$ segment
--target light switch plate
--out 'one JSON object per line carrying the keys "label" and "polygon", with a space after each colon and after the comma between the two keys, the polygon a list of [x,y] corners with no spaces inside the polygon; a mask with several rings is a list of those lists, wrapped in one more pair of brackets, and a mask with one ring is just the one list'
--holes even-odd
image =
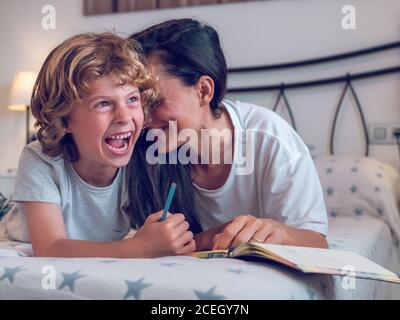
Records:
{"label": "light switch plate", "polygon": [[368,132],[371,145],[372,144],[396,144],[396,138],[393,133],[397,130],[395,129],[400,129],[400,123],[372,123],[368,125]]}

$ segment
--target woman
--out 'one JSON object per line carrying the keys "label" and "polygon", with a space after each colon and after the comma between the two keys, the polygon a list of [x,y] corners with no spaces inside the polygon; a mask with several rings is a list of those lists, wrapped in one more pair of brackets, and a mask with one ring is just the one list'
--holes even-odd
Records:
{"label": "woman", "polygon": [[[151,69],[158,80],[163,99],[152,112],[148,129],[162,130],[165,141],[159,145],[157,152],[183,156],[190,154],[191,163],[149,164],[148,147],[153,143],[146,140],[146,133],[140,139],[139,146],[129,166],[131,174],[130,193],[132,218],[139,226],[145,219],[146,212],[153,212],[163,206],[169,184],[173,181],[177,182],[178,193],[171,211],[183,211],[195,234],[196,250],[225,249],[248,241],[289,245],[308,246],[326,248],[327,218],[321,185],[307,147],[290,126],[280,117],[268,109],[245,103],[223,100],[226,88],[227,68],[217,32],[211,27],[192,19],[168,20],[129,37],[141,43]],[[218,144],[210,137],[205,139],[209,146],[199,143],[204,141],[203,132],[208,130],[230,134],[218,137]],[[210,161],[212,152],[219,148],[220,159],[229,160],[221,163]],[[241,171],[239,163],[242,150],[246,150],[246,168]],[[185,132],[183,139],[172,139],[174,129],[178,135]],[[141,170],[140,161],[148,163],[146,171]],[[198,138],[186,133],[195,131]],[[137,193],[143,196],[137,200]],[[183,148],[185,152],[176,151]]]}

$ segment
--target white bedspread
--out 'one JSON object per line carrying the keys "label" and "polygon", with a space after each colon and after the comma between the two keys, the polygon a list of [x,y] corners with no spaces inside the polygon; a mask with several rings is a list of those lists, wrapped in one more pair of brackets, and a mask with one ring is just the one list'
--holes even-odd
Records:
{"label": "white bedspread", "polygon": [[[400,285],[370,280],[355,279],[355,288],[345,289],[347,281],[343,287],[343,278],[318,275],[306,275],[279,265],[243,261],[235,259],[218,259],[202,260],[190,257],[168,257],[153,259],[106,259],[102,258],[68,259],[35,258],[30,256],[32,251],[30,245],[13,242],[0,242],[0,299],[400,299]],[[367,217],[336,217],[330,221],[329,243],[332,248],[349,250],[359,253],[398,274],[400,273],[400,259],[399,248],[392,241],[391,233],[386,224],[375,218]],[[55,288],[44,289],[42,285],[50,284],[48,276],[50,272],[55,272]]]}

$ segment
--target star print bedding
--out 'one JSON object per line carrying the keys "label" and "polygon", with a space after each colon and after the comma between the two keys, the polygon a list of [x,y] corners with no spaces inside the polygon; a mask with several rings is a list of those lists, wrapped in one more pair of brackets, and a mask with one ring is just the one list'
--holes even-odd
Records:
{"label": "star print bedding", "polygon": [[[400,285],[363,279],[351,279],[333,276],[303,274],[279,265],[251,262],[234,259],[215,259],[203,260],[190,257],[166,257],[154,259],[107,259],[103,258],[73,259],[33,258],[30,244],[17,242],[0,241],[0,299],[217,299],[400,299]],[[323,157],[314,159],[325,191],[325,198],[329,215],[329,226],[328,241],[331,248],[354,251],[399,274],[400,267],[399,228],[400,224],[397,206],[398,196],[397,192],[398,174],[395,169],[376,160],[365,158],[352,159],[344,158]]]}
{"label": "star print bedding", "polygon": [[321,157],[316,157],[314,161],[324,190],[326,207],[329,215],[333,218],[339,216],[347,216],[354,217],[371,216],[385,222],[390,228],[395,241],[398,242],[400,238],[400,222],[398,206],[399,200],[399,174],[397,170],[390,165],[381,162],[372,158]]}

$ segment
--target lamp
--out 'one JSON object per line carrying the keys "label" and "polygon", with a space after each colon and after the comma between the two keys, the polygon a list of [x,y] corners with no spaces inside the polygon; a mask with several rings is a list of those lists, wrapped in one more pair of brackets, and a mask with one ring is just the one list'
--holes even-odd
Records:
{"label": "lamp", "polygon": [[35,72],[27,71],[21,71],[16,74],[13,81],[11,89],[9,102],[8,109],[14,111],[22,111],[26,112],[26,142],[28,145],[30,138],[30,110],[29,106],[33,87],[37,77],[37,75]]}

